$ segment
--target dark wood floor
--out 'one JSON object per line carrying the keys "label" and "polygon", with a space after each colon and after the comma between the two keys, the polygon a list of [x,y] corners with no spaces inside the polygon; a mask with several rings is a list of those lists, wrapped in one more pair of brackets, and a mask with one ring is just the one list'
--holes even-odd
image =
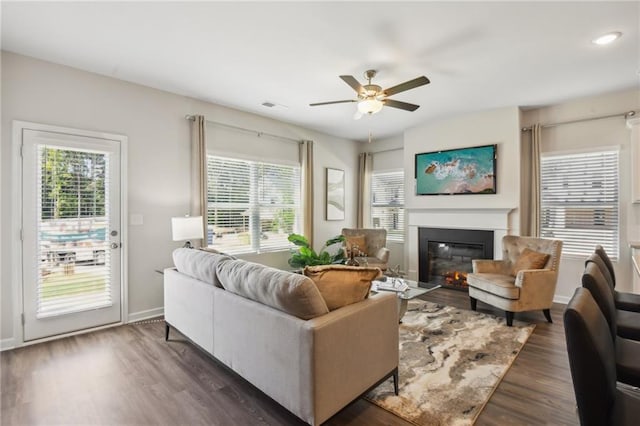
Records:
{"label": "dark wood floor", "polygon": [[[172,330],[172,341],[164,342],[164,322],[158,321],[118,327],[0,353],[1,383],[1,425],[60,424],[158,424],[256,425],[300,425],[304,423],[237,376],[186,341]],[[562,325],[562,305],[556,305],[552,310],[553,324],[547,324],[540,311],[515,316],[538,325],[534,332],[478,419],[476,425],[545,425],[578,424]],[[331,425],[410,425],[364,400],[359,400],[340,412],[325,424]],[[453,290],[440,289],[423,296],[427,300],[468,309],[468,299],[465,293]],[[500,314],[480,302],[479,311]]]}

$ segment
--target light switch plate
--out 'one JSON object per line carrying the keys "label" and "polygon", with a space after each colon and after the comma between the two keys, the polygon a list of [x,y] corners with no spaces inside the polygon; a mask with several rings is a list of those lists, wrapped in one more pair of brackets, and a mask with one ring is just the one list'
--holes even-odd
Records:
{"label": "light switch plate", "polygon": [[138,226],[143,225],[143,215],[141,214],[131,214],[130,216],[129,225],[134,226]]}

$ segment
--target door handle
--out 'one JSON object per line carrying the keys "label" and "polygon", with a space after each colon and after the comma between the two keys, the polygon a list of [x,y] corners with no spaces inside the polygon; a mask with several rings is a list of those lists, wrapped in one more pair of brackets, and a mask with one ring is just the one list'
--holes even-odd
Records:
{"label": "door handle", "polygon": [[113,242],[112,244],[111,242],[111,247],[112,249],[116,249],[120,247],[119,243]]}

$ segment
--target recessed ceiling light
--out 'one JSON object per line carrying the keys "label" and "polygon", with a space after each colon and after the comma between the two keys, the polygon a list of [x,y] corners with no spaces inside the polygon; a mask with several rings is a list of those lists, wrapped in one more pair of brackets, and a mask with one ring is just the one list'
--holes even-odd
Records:
{"label": "recessed ceiling light", "polygon": [[621,37],[622,33],[620,32],[612,32],[605,34],[592,40],[592,43],[599,45],[606,45],[611,43]]}

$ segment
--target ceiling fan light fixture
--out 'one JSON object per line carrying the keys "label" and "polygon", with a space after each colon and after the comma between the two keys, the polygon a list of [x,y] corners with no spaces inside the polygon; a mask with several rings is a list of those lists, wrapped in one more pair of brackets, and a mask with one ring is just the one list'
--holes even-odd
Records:
{"label": "ceiling fan light fixture", "polygon": [[373,98],[368,98],[358,102],[358,111],[364,114],[374,114],[380,111],[383,106],[383,102],[377,99]]}
{"label": "ceiling fan light fixture", "polygon": [[621,37],[622,33],[620,32],[611,32],[606,34],[605,34],[596,38],[592,40],[592,43],[598,45],[606,45],[611,43]]}

